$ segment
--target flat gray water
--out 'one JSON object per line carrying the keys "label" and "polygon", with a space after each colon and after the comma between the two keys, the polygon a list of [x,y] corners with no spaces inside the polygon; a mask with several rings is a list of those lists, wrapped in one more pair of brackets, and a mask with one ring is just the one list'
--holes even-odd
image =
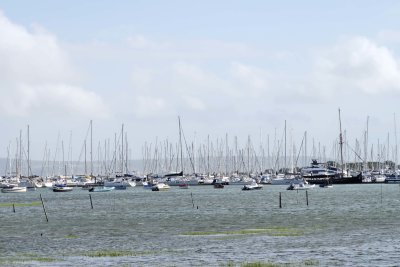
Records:
{"label": "flat gray water", "polygon": [[[241,187],[231,185],[221,189],[205,186],[192,187],[186,190],[173,187],[167,192],[154,192],[138,187],[122,191],[92,193],[93,210],[91,206],[88,191],[78,188],[66,193],[55,193],[47,188],[20,194],[0,194],[0,265],[53,266],[80,266],[84,264],[95,266],[116,265],[121,266],[217,266],[250,262],[263,262],[282,264],[324,266],[400,266],[400,186],[395,184],[370,184],[366,185],[336,185],[332,188],[316,188],[308,191],[309,206],[306,206],[306,191],[286,191],[284,186],[267,186],[257,191],[241,191]],[[14,211],[7,203],[35,203],[31,206],[16,206]],[[43,197],[49,223],[45,218],[39,195]],[[279,208],[279,192],[282,192],[282,208]]]}

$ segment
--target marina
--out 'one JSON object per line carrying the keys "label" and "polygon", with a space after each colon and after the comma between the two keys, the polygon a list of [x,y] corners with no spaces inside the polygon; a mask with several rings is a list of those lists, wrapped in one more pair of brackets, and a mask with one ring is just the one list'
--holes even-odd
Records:
{"label": "marina", "polygon": [[400,151],[398,102],[400,91],[400,31],[398,27],[400,4],[396,1],[91,1],[82,4],[75,1],[5,1],[0,2],[0,253],[0,266],[59,267],[81,266],[162,267],[391,267],[400,266]]}
{"label": "marina", "polygon": [[[134,187],[119,191],[114,190],[106,194],[92,194],[90,200],[87,190],[74,190],[67,194],[59,194],[44,188],[22,194],[0,194],[0,215],[2,219],[2,237],[0,241],[0,265],[7,266],[11,264],[35,266],[66,266],[88,264],[95,266],[113,265],[154,266],[217,266],[250,262],[260,262],[280,264],[323,266],[390,266],[398,260],[398,249],[400,245],[400,187],[395,184],[369,184],[363,185],[336,185],[328,190],[317,187],[309,192],[307,206],[304,191],[286,191],[286,186],[264,186],[263,190],[242,193],[241,186],[228,185],[222,190],[214,190],[212,186],[197,186],[184,190],[174,187],[160,194],[138,187]],[[40,202],[39,193],[43,198],[49,222],[46,222]],[[278,197],[281,192],[283,208],[279,208]],[[11,205],[5,203],[16,203],[14,213]],[[90,206],[93,199],[93,210]]]}

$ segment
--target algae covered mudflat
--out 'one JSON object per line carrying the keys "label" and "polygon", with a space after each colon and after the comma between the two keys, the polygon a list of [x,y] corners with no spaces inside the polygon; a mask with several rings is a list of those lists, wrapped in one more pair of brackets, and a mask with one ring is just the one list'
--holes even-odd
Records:
{"label": "algae covered mudflat", "polygon": [[[20,195],[1,195],[0,208],[2,237],[0,241],[0,264],[4,266],[14,265],[47,266],[75,266],[86,264],[97,266],[111,265],[144,266],[344,266],[366,266],[389,265],[397,260],[397,249],[400,245],[400,214],[397,207],[400,202],[400,188],[395,185],[339,185],[327,190],[316,188],[308,193],[308,206],[304,192],[286,191],[284,186],[265,186],[264,191],[242,192],[240,186],[229,185],[220,191],[207,186],[191,187],[188,191],[173,187],[168,191],[160,194],[138,187],[102,195],[92,195],[93,209],[90,202],[89,193],[84,190],[76,190],[67,194],[57,194],[46,188]],[[38,194],[42,194],[49,221],[47,222],[41,205],[19,205],[13,210],[9,203],[36,203],[41,200]],[[279,208],[279,193],[281,193],[282,208]]]}

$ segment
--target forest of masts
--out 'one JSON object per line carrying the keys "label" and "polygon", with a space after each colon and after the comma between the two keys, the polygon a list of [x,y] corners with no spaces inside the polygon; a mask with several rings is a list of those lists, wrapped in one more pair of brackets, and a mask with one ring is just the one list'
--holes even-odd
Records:
{"label": "forest of masts", "polygon": [[[355,139],[352,146],[348,140],[346,130],[342,136],[342,146],[339,137],[328,147],[309,137],[306,131],[302,134],[301,142],[295,143],[292,129],[287,131],[286,123],[280,134],[275,127],[274,135],[260,133],[257,145],[249,134],[245,140],[241,140],[236,136],[230,137],[227,132],[224,137],[212,139],[209,134],[202,142],[197,142],[195,133],[193,140],[187,140],[179,120],[179,138],[178,142],[172,142],[167,139],[159,141],[157,136],[154,143],[145,142],[141,149],[142,159],[131,160],[132,151],[129,147],[128,138],[123,124],[120,133],[115,133],[114,137],[96,142],[94,147],[92,121],[91,121],[80,151],[78,160],[72,159],[72,133],[70,134],[68,149],[65,149],[64,141],[58,135],[57,146],[52,154],[47,142],[44,147],[43,158],[32,163],[29,156],[29,125],[25,139],[21,130],[13,148],[11,141],[7,149],[8,158],[3,176],[16,175],[28,176],[33,174],[41,176],[74,175],[80,174],[109,176],[134,172],[141,175],[154,174],[162,174],[182,171],[186,174],[215,174],[230,175],[234,173],[253,174],[268,173],[298,173],[301,167],[309,166],[312,159],[340,168],[358,170],[365,170],[389,168],[393,169],[396,165],[398,157],[397,148],[397,134],[395,129],[393,141],[388,133],[383,142],[378,139],[376,143],[368,142],[368,118],[366,127],[361,139]],[[340,159],[343,158],[343,166]]]}

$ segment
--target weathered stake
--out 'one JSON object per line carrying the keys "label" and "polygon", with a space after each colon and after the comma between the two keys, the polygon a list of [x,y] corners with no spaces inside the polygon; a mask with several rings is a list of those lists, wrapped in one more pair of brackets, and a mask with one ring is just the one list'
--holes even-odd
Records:
{"label": "weathered stake", "polygon": [[13,202],[13,211],[15,214],[15,204]]}
{"label": "weathered stake", "polygon": [[91,194],[89,194],[90,201],[91,207],[92,210],[93,208],[93,206]]}
{"label": "weathered stake", "polygon": [[281,193],[281,192],[279,192],[279,208],[282,208]]}
{"label": "weathered stake", "polygon": [[308,196],[308,192],[306,189],[306,199],[307,207],[309,205]]}
{"label": "weathered stake", "polygon": [[48,219],[44,204],[41,193],[40,196],[40,197],[42,205],[46,219],[47,223],[48,221]]}
{"label": "weathered stake", "polygon": [[[191,193],[191,198],[193,209],[194,207],[194,202],[192,192]],[[197,206],[197,208],[198,208],[198,207]]]}

